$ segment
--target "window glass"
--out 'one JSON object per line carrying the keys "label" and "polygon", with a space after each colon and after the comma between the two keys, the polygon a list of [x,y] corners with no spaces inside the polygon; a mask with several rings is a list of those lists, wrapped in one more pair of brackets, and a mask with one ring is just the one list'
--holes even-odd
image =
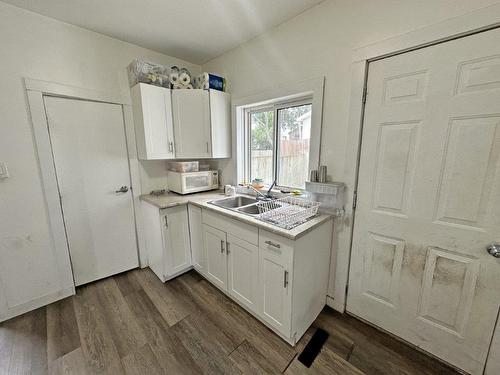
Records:
{"label": "window glass", "polygon": [[254,112],[250,112],[249,120],[250,124],[250,180],[257,178],[263,179],[265,184],[270,184],[273,180],[273,159],[274,139],[275,135],[274,128],[274,113],[272,109]]}
{"label": "window glass", "polygon": [[304,104],[306,105],[294,106],[278,109],[278,140],[279,138],[277,168],[278,172],[277,185],[298,188],[305,188],[305,182],[308,178],[309,155],[311,128],[311,120],[312,104]]}

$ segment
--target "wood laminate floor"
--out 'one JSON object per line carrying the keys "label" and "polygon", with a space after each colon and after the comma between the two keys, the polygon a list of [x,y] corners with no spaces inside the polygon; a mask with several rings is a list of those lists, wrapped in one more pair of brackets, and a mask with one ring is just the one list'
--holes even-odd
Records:
{"label": "wood laminate floor", "polygon": [[[328,308],[324,310],[295,348],[291,347],[196,273],[190,272],[164,284],[148,269],[131,271],[78,288],[76,295],[0,324],[0,374],[256,374],[391,374],[455,374],[455,372],[429,357],[354,318],[337,313]],[[311,336],[317,326],[330,332],[330,337],[310,369],[305,368],[296,358]]]}

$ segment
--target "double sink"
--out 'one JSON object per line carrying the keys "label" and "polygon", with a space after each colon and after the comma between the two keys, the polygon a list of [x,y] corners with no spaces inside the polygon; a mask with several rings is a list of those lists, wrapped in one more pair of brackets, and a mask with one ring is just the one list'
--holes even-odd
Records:
{"label": "double sink", "polygon": [[210,202],[212,204],[219,207],[238,212],[252,216],[255,216],[259,214],[259,210],[257,206],[258,201],[256,198],[238,195],[232,197],[215,200]]}

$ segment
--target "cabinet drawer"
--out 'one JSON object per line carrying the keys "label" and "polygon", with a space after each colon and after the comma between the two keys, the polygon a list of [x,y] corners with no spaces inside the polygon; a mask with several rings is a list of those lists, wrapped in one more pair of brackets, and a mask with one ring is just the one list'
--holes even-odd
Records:
{"label": "cabinet drawer", "polygon": [[210,211],[204,208],[202,213],[203,223],[218,229],[222,230],[227,233],[253,244],[258,245],[258,229],[250,225],[227,217]]}
{"label": "cabinet drawer", "polygon": [[261,229],[259,231],[259,248],[267,251],[272,254],[284,264],[292,264],[293,258],[293,253],[294,241]]}

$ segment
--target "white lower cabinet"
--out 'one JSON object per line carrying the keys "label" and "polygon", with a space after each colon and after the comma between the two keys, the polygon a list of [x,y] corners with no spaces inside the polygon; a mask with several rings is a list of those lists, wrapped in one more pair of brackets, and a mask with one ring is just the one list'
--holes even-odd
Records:
{"label": "white lower cabinet", "polygon": [[205,278],[256,317],[290,344],[295,345],[325,306],[329,272],[331,243],[333,227],[332,221],[327,221],[294,240],[284,237],[193,204],[178,206],[161,210],[147,203],[142,203],[143,210],[149,266],[162,281],[166,281],[194,267]]}
{"label": "white lower cabinet", "polygon": [[228,258],[228,292],[230,296],[252,311],[257,313],[260,311],[259,284],[258,275],[259,277],[259,250],[257,246],[229,234],[227,234],[227,239],[226,250]]}
{"label": "white lower cabinet", "polygon": [[204,248],[206,255],[206,268],[204,276],[238,303],[258,318],[293,346],[297,342],[325,306],[329,272],[331,241],[333,226],[331,221],[327,221],[294,241],[202,208],[203,234]]}
{"label": "white lower cabinet", "polygon": [[260,235],[259,248],[259,292],[262,297],[262,318],[284,335],[290,335],[291,316],[292,288],[290,283],[292,279],[291,271],[293,266],[293,246],[289,246],[291,241],[284,239],[276,240],[274,237],[272,241],[264,232]]}
{"label": "white lower cabinet", "polygon": [[226,233],[223,231],[204,224],[203,227],[203,232],[204,246],[206,254],[206,277],[214,284],[223,290],[227,290],[227,262],[225,249],[226,245]]}
{"label": "white lower cabinet", "polygon": [[190,235],[192,262],[193,266],[197,271],[203,275],[205,275],[206,269],[206,252],[204,251],[203,232],[202,216],[202,212],[201,208],[190,204],[188,206],[189,227]]}
{"label": "white lower cabinet", "polygon": [[144,221],[146,246],[149,266],[158,277],[164,282],[192,268],[190,239],[187,206],[183,205],[165,209],[159,209],[147,203],[142,203],[142,212]]}

